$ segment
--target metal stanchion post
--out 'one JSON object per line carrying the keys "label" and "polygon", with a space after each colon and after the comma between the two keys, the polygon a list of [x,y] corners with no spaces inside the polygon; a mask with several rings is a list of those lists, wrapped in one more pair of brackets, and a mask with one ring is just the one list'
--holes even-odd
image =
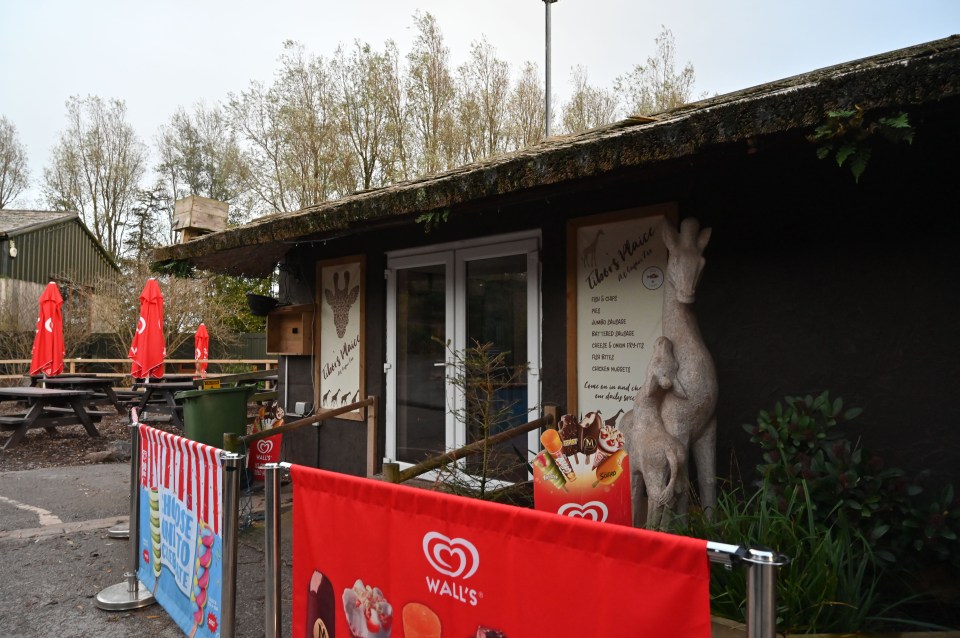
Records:
{"label": "metal stanchion post", "polygon": [[223,486],[222,570],[222,601],[220,635],[224,638],[234,638],[236,623],[236,586],[237,574],[239,519],[239,476],[245,456],[227,452],[221,452],[221,459],[224,471]]}
{"label": "metal stanchion post", "polygon": [[127,581],[104,588],[96,597],[95,603],[98,608],[106,610],[129,610],[144,607],[157,602],[151,592],[140,585],[137,573],[139,562],[139,482],[140,464],[139,441],[139,424],[134,413],[129,426],[131,430],[131,460],[129,532],[131,553],[130,572],[126,573]]}
{"label": "metal stanchion post", "polygon": [[743,560],[747,567],[747,638],[775,638],[776,630],[776,577],[777,569],[788,562],[787,558],[767,548],[750,548]]}
{"label": "metal stanchion post", "polygon": [[264,465],[265,483],[265,632],[265,638],[280,638],[282,631],[282,625],[280,609],[281,599],[281,585],[280,552],[282,531],[280,517],[280,474],[284,467],[290,467],[287,463],[269,463]]}
{"label": "metal stanchion post", "polygon": [[[129,538],[130,534],[130,525],[128,521],[128,524],[118,524],[108,530],[107,535],[111,538]],[[131,442],[131,468],[136,467],[133,458],[138,454],[138,427],[132,427]],[[134,426],[138,424],[137,414],[136,409],[131,409],[130,425]],[[136,479],[135,473],[131,478],[131,483],[134,483]],[[133,511],[133,495],[131,495],[131,511]]]}

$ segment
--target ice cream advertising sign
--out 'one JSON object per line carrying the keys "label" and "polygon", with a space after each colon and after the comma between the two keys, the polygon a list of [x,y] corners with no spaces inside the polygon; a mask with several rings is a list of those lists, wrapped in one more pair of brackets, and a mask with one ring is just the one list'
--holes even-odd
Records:
{"label": "ice cream advertising sign", "polygon": [[604,423],[598,412],[588,412],[582,420],[568,414],[560,418],[557,430],[546,429],[540,437],[544,449],[534,458],[534,503],[537,510],[556,513],[564,516],[632,526],[632,513],[629,458],[623,447],[623,435],[613,423]]}
{"label": "ice cream advertising sign", "polygon": [[[293,636],[345,638],[485,638],[563,635],[588,636],[641,635],[709,636],[709,576],[705,541],[613,525],[598,525],[582,520],[307,468],[293,465],[291,473],[294,489],[293,538]],[[605,613],[571,613],[571,596],[577,609],[601,610]]]}
{"label": "ice cream advertising sign", "polygon": [[185,633],[191,636],[219,636],[222,580],[221,523],[222,469],[218,449],[158,430],[140,424],[140,453],[141,457],[139,527],[141,557],[137,576]]}

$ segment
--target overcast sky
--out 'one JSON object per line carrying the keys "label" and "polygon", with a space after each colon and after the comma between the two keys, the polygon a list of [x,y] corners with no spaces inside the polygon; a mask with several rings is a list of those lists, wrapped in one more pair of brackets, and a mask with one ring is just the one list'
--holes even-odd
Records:
{"label": "overcast sky", "polygon": [[[329,56],[339,44],[359,39],[380,48],[387,39],[393,39],[405,55],[415,33],[411,17],[418,9],[435,15],[456,65],[465,60],[471,42],[485,36],[515,73],[524,61],[535,61],[543,71],[545,6],[541,0],[488,0],[472,3],[453,0],[369,0],[365,1],[293,0],[0,0],[0,114],[13,122],[27,151],[33,188],[17,203],[25,207],[36,205],[37,186],[60,131],[65,128],[65,101],[72,95],[125,99],[129,119],[143,141],[151,146],[157,130],[181,105],[188,107],[201,100],[210,106],[247,87],[251,80],[271,80],[285,39],[300,41],[310,53]],[[678,0],[654,2],[631,0],[560,0],[552,6],[552,60],[555,114],[567,95],[571,67],[585,65],[592,84],[612,88],[613,79],[652,55],[661,25],[673,30],[680,65],[690,61],[696,70],[696,93],[725,93],[820,68],[960,33],[960,0],[804,0]]]}

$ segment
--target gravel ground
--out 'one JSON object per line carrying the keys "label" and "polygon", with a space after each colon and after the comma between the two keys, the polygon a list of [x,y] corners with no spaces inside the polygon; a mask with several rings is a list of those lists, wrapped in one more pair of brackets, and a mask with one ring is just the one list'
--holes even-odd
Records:
{"label": "gravel ground", "polygon": [[[26,470],[42,468],[83,465],[107,462],[128,462],[130,434],[128,427],[129,417],[125,415],[104,416],[96,425],[101,437],[90,437],[81,425],[61,427],[52,434],[43,429],[32,429],[19,444],[9,449],[0,449],[0,472]],[[21,411],[15,404],[3,403],[0,414]],[[4,445],[11,436],[11,432],[0,432],[0,448]]]}
{"label": "gravel ground", "polygon": [[[95,438],[88,435],[81,425],[59,427],[53,435],[42,429],[31,430],[19,444],[9,449],[2,449],[11,435],[8,431],[0,432],[0,472],[5,472],[55,467],[74,466],[102,463],[125,463],[129,462],[130,420],[129,414],[104,416],[96,425],[101,436]],[[20,412],[24,409],[9,402],[0,404],[0,415]],[[177,434],[183,434],[180,429],[168,424],[151,422],[152,426]],[[255,408],[251,408],[250,416],[255,415]]]}

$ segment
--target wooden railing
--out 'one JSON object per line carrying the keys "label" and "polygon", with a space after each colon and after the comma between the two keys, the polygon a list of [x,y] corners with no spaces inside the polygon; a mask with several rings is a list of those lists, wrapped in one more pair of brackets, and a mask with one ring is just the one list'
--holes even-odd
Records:
{"label": "wooden railing", "polygon": [[367,398],[349,405],[327,410],[322,410],[313,415],[289,422],[284,425],[241,436],[231,433],[224,433],[223,449],[230,451],[237,452],[257,440],[297,430],[306,426],[315,425],[332,418],[358,410],[364,411],[367,434],[366,459],[366,470],[368,478],[375,475],[377,460],[377,422],[378,414],[376,397],[368,396]]}
{"label": "wooden railing", "polygon": [[[89,373],[97,376],[121,379],[129,378],[131,361],[127,359],[100,359],[70,358],[64,360],[64,373]],[[230,368],[243,367],[245,372],[253,372],[274,369],[279,365],[276,359],[209,359],[208,364],[208,376],[213,377],[230,373]],[[28,372],[31,361],[27,359],[15,359],[11,360],[0,360],[0,370],[7,374],[0,374],[0,384],[16,381],[21,381]],[[193,373],[196,363],[193,359],[167,359],[165,363],[165,374]],[[101,371],[102,367],[108,367],[111,371]]]}
{"label": "wooden railing", "polygon": [[556,425],[557,421],[556,406],[544,406],[543,417],[504,431],[488,438],[474,442],[454,450],[430,458],[418,464],[401,471],[398,463],[384,463],[383,475],[385,480],[396,483],[408,481],[428,472],[438,469],[456,461],[481,452],[488,446],[493,446],[517,436],[542,427],[550,428]]}

